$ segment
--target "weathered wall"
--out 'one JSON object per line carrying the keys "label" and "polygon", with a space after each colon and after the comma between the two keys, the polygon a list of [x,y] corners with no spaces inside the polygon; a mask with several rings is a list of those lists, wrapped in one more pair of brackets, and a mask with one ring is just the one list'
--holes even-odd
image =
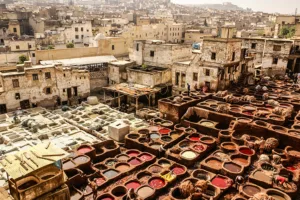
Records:
{"label": "weathered wall", "polygon": [[171,82],[171,71],[172,70],[168,69],[164,71],[155,71],[151,72],[136,70],[128,70],[128,82],[133,83],[149,86],[151,87],[154,86],[161,84],[165,84],[166,83]]}

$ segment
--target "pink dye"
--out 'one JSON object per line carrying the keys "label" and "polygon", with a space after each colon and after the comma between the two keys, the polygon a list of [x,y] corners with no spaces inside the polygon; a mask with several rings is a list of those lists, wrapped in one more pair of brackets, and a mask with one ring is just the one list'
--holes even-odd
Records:
{"label": "pink dye", "polygon": [[137,159],[133,159],[129,161],[129,164],[134,165],[138,165],[142,162],[141,161]]}
{"label": "pink dye", "polygon": [[155,178],[151,180],[149,184],[152,188],[156,189],[160,189],[160,188],[164,187],[165,183],[166,182],[162,179],[158,178]]}
{"label": "pink dye", "polygon": [[142,154],[139,158],[143,161],[148,161],[152,159],[152,156],[148,154]]}
{"label": "pink dye", "polygon": [[126,188],[130,189],[133,188],[134,190],[141,186],[141,184],[139,182],[133,181],[131,182],[130,182],[126,184]]}
{"label": "pink dye", "polygon": [[172,170],[175,175],[180,175],[184,173],[185,172],[184,168],[180,167],[174,167]]}
{"label": "pink dye", "polygon": [[106,180],[102,178],[98,178],[96,179],[96,183],[98,186],[102,185],[105,181]]}
{"label": "pink dye", "polygon": [[201,145],[195,145],[194,148],[196,151],[203,151],[204,149],[205,148]]}
{"label": "pink dye", "polygon": [[87,147],[84,147],[79,149],[76,151],[80,154],[85,154],[91,151],[91,148]]}
{"label": "pink dye", "polygon": [[135,151],[129,151],[128,150],[127,155],[131,157],[135,157],[139,155],[139,152]]}

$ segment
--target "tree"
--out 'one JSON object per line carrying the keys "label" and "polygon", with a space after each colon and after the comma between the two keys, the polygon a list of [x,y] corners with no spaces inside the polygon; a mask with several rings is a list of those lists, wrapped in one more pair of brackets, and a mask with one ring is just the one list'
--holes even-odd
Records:
{"label": "tree", "polygon": [[73,43],[69,43],[65,46],[68,48],[74,48],[74,44]]}
{"label": "tree", "polygon": [[293,37],[296,31],[296,30],[295,26],[283,26],[281,30],[280,31],[280,36],[282,36],[286,38],[290,38]]}
{"label": "tree", "polygon": [[207,27],[208,26],[206,18],[205,17],[204,26]]}
{"label": "tree", "polygon": [[20,55],[19,58],[19,64],[23,64],[26,60],[27,62],[27,57],[24,55]]}
{"label": "tree", "polygon": [[48,47],[48,51],[50,49],[55,49],[53,45],[48,45],[47,49]]}

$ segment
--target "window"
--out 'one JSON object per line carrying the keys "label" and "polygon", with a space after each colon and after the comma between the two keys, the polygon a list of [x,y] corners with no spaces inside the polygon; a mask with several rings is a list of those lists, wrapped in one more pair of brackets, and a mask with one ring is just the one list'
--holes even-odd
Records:
{"label": "window", "polygon": [[216,60],[216,53],[214,51],[211,55],[211,60]]}
{"label": "window", "polygon": [[45,79],[51,79],[51,73],[50,72],[46,72],[45,75]]}
{"label": "window", "polygon": [[32,53],[32,57],[35,57],[35,53]]}
{"label": "window", "polygon": [[179,85],[179,81],[180,73],[178,72],[176,72],[175,81],[175,85],[179,86],[177,85]]}
{"label": "window", "polygon": [[85,38],[84,37],[84,35],[81,35],[81,39]]}
{"label": "window", "polygon": [[251,49],[256,49],[257,44],[256,43],[252,43],[251,45]]}
{"label": "window", "polygon": [[20,49],[20,46],[18,45],[17,44],[16,49]]}
{"label": "window", "polygon": [[76,26],[75,31],[78,32],[78,28]]}
{"label": "window", "polygon": [[228,67],[228,73],[229,75],[231,71],[231,67]]}
{"label": "window", "polygon": [[15,99],[17,100],[21,99],[20,94],[21,93],[15,93]]}
{"label": "window", "polygon": [[18,79],[14,79],[12,80],[13,88],[15,88],[19,87],[19,80]]}
{"label": "window", "polygon": [[85,30],[88,32],[89,32],[89,29]]}
{"label": "window", "polygon": [[198,73],[193,73],[193,81],[198,81]]}
{"label": "window", "polygon": [[31,49],[32,47],[32,45],[30,44],[28,44],[28,48]]}
{"label": "window", "polygon": [[272,64],[278,64],[278,58],[273,58],[273,60]]}
{"label": "window", "polygon": [[232,61],[235,61],[235,52],[233,52],[232,55]]}
{"label": "window", "polygon": [[75,39],[79,39],[79,35],[75,35]]}
{"label": "window", "polygon": [[32,74],[33,81],[34,80],[38,80],[38,74]]}
{"label": "window", "polygon": [[81,31],[84,31],[84,29],[85,28],[81,27]]}
{"label": "window", "polygon": [[46,94],[51,94],[51,89],[52,88],[48,87],[46,89]]}
{"label": "window", "polygon": [[205,69],[205,74],[206,76],[210,76],[210,70],[209,69]]}
{"label": "window", "polygon": [[154,51],[150,51],[150,57],[154,57],[155,53]]}
{"label": "window", "polygon": [[136,51],[139,51],[139,44],[137,44],[136,47]]}
{"label": "window", "polygon": [[16,33],[17,32],[17,28],[13,28],[13,32]]}
{"label": "window", "polygon": [[274,51],[281,51],[281,46],[279,45],[274,45],[273,50]]}
{"label": "window", "polygon": [[112,46],[112,50],[115,50],[115,46],[113,44]]}

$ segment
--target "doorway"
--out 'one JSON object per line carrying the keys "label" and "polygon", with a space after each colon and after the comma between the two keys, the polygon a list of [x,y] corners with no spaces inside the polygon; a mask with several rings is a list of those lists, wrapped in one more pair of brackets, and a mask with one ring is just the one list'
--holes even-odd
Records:
{"label": "doorway", "polygon": [[26,109],[30,108],[30,104],[29,100],[22,100],[24,101],[20,101],[20,105],[21,109]]}

